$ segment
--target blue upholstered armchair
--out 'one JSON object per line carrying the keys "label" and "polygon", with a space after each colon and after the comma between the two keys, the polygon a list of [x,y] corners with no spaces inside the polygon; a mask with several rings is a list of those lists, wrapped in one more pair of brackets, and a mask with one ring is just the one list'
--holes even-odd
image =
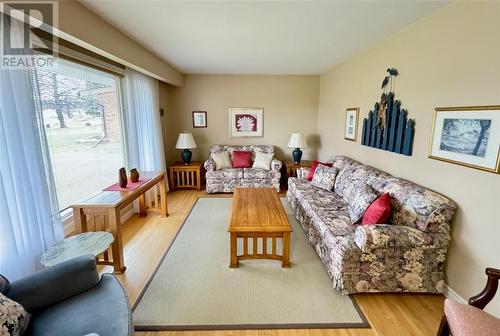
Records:
{"label": "blue upholstered armchair", "polygon": [[93,333],[102,336],[128,336],[133,334],[131,313],[126,295],[119,281],[112,274],[103,274],[101,278],[97,272],[94,256],[88,255],[72,259],[41,271],[27,277],[11,283],[10,288],[4,295],[19,303],[31,314],[31,318],[28,329],[28,335],[47,335],[82,336]]}

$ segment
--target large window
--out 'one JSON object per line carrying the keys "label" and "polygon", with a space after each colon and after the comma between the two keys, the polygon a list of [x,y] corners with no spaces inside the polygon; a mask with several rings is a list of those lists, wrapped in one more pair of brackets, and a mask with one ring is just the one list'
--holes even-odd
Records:
{"label": "large window", "polygon": [[54,62],[54,67],[37,69],[37,78],[49,151],[54,173],[59,205],[61,211],[80,199],[101,190],[116,181],[118,169],[124,165],[121,131],[120,94],[119,77],[90,67],[58,58]]}

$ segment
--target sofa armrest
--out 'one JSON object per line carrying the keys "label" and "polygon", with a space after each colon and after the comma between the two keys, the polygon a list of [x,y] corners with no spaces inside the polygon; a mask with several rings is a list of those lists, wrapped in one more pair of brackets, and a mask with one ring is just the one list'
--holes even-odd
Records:
{"label": "sofa armrest", "polygon": [[215,161],[211,158],[210,158],[204,162],[204,167],[206,172],[213,171],[215,171],[215,166],[216,168]]}
{"label": "sofa armrest", "polygon": [[99,283],[100,278],[96,268],[95,258],[91,255],[86,255],[69,260],[48,268],[16,281],[12,282],[9,290],[5,295],[13,300],[20,303],[27,311],[32,311],[47,307],[91,289]]}
{"label": "sofa armrest", "polygon": [[300,180],[306,180],[310,170],[310,168],[306,167],[299,167],[297,170],[297,178]]}
{"label": "sofa armrest", "polygon": [[449,236],[445,234],[437,233],[431,234],[412,227],[397,225],[391,225],[381,224],[379,225],[359,225],[355,232],[355,244],[363,251],[372,250],[378,248],[387,248],[391,247],[404,248],[448,248]]}
{"label": "sofa armrest", "polygon": [[282,166],[282,162],[276,159],[273,159],[271,163],[271,170],[274,171],[278,171],[278,172],[280,171]]}

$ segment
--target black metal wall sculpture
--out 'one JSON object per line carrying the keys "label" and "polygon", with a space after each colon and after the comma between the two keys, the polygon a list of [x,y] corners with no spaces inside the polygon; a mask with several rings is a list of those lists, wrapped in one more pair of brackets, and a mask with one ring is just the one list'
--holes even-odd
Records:
{"label": "black metal wall sculpture", "polygon": [[[369,112],[368,117],[363,120],[362,138],[360,142],[364,145],[401,154],[411,156],[413,144],[415,119],[407,119],[407,112],[405,109],[401,110],[401,104],[399,100],[394,100],[394,92],[390,91],[389,93],[384,92],[381,97],[381,101],[376,103],[373,110]],[[387,70],[390,76],[385,77],[382,87],[384,90],[390,80],[392,90],[392,78],[398,75],[397,70],[393,68]]]}

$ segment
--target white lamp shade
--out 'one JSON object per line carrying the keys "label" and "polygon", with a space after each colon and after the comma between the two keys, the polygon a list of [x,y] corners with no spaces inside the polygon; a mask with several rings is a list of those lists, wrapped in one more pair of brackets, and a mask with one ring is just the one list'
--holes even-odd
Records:
{"label": "white lamp shade", "polygon": [[302,133],[292,133],[289,140],[288,147],[293,148],[304,148],[308,147],[308,145],[304,136]]}
{"label": "white lamp shade", "polygon": [[175,147],[179,149],[187,149],[196,148],[197,146],[193,137],[191,133],[180,133],[178,137],[177,142]]}

